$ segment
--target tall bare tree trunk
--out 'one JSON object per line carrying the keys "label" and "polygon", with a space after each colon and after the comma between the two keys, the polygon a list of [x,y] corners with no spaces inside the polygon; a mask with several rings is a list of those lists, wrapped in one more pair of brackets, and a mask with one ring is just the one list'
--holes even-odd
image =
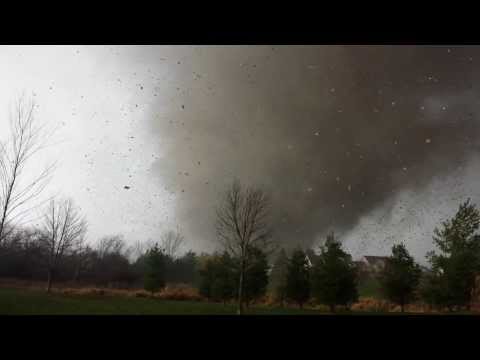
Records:
{"label": "tall bare tree trunk", "polygon": [[244,311],[243,306],[243,285],[244,281],[245,261],[243,255],[242,257],[240,269],[239,287],[238,298],[238,306],[237,313],[238,315],[242,315]]}
{"label": "tall bare tree trunk", "polygon": [[53,275],[53,270],[51,269],[48,270],[47,288],[47,293],[50,293],[51,292],[51,288]]}

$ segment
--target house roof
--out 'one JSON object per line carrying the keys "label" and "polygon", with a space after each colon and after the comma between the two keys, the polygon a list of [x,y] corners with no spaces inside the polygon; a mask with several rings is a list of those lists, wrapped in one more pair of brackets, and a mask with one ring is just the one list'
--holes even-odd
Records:
{"label": "house roof", "polygon": [[364,256],[365,260],[371,265],[383,265],[388,259],[388,257],[384,256]]}

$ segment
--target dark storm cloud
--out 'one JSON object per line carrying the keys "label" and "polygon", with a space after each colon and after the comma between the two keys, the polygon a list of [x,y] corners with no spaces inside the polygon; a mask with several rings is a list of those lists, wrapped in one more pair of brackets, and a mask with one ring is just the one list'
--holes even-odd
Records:
{"label": "dark storm cloud", "polygon": [[186,47],[163,50],[142,50],[146,56],[157,56],[161,64],[167,64],[176,75],[168,84],[169,89],[151,109],[151,129],[161,140],[163,155],[153,166],[154,173],[167,188],[177,194],[177,218],[193,241],[204,244],[213,237],[213,212],[219,195],[235,176],[243,182],[262,185],[270,191],[273,199],[276,236],[281,242],[312,244],[317,234],[334,229],[342,233],[352,229],[362,215],[383,206],[387,212],[395,194],[406,189],[421,190],[434,179],[447,175],[477,154],[479,128],[477,99],[480,57],[480,48],[416,47],[304,47],[296,46],[282,47],[258,46],[254,47]]}

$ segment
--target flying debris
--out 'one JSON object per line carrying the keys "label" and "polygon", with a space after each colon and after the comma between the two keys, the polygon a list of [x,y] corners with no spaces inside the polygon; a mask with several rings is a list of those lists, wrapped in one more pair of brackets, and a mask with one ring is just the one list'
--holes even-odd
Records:
{"label": "flying debris", "polygon": [[124,186],[124,189],[128,189],[126,190],[130,189],[130,186]]}

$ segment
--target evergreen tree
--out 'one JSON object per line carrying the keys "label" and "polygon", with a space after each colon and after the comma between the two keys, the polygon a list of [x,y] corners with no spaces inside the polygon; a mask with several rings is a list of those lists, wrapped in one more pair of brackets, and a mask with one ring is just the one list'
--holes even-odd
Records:
{"label": "evergreen tree", "polygon": [[224,252],[221,257],[217,257],[215,264],[215,275],[213,280],[212,289],[212,297],[216,300],[222,301],[224,304],[235,296],[235,291],[237,287],[238,278],[236,276],[236,270],[234,261],[228,252]]}
{"label": "evergreen tree", "polygon": [[328,305],[331,311],[335,312],[336,305],[341,305],[348,306],[358,299],[356,268],[350,255],[341,248],[341,244],[336,242],[333,235],[328,236],[325,245],[321,247],[321,253],[313,266],[312,277],[312,288],[315,299],[319,302]]}
{"label": "evergreen tree", "polygon": [[380,282],[384,293],[387,299],[401,306],[401,311],[404,312],[404,306],[414,299],[414,295],[420,279],[421,271],[419,265],[415,263],[414,259],[408,252],[403,244],[402,244],[392,246],[392,254],[387,261],[385,267],[380,275]]}
{"label": "evergreen tree", "polygon": [[301,307],[309,299],[310,293],[310,289],[309,270],[305,252],[299,249],[294,251],[288,264],[287,270],[286,293],[287,299],[294,301]]}
{"label": "evergreen tree", "polygon": [[268,283],[268,262],[266,254],[260,249],[256,247],[250,247],[248,250],[248,266],[245,271],[244,294],[247,307],[253,301],[265,295],[266,290]]}
{"label": "evergreen tree", "polygon": [[269,279],[269,293],[273,296],[274,301],[279,302],[283,306],[286,299],[287,279],[288,268],[289,260],[285,250],[282,248],[278,254],[273,264],[272,270]]}
{"label": "evergreen tree", "polygon": [[430,252],[427,257],[432,267],[432,274],[426,278],[422,292],[426,301],[434,305],[452,310],[457,307],[469,307],[475,283],[476,276],[480,269],[480,236],[475,234],[480,224],[480,213],[474,204],[468,200],[461,204],[454,218],[443,222],[440,229],[436,228],[434,232],[434,242],[440,253]]}
{"label": "evergreen tree", "polygon": [[153,294],[159,290],[163,289],[165,285],[165,257],[163,253],[156,243],[153,248],[148,251],[145,257],[145,271],[144,288]]}

